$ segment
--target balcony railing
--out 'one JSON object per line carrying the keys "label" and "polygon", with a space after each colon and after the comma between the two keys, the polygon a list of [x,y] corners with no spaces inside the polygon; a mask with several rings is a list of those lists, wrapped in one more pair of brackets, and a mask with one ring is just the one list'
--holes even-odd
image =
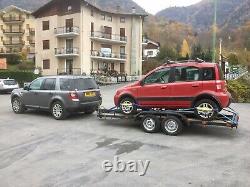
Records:
{"label": "balcony railing", "polygon": [[5,40],[4,39],[3,44],[8,46],[9,45],[23,45],[26,43],[22,40],[15,40],[17,41],[13,40],[12,41],[10,40]]}
{"label": "balcony railing", "polygon": [[94,50],[92,51],[91,52],[91,57],[93,58],[105,60],[121,61],[126,61],[127,57],[127,55],[123,53],[106,53],[99,51]]}
{"label": "balcony railing", "polygon": [[111,42],[126,43],[127,43],[127,38],[126,36],[122,36],[114,34],[109,34],[102,32],[91,32],[91,38],[94,39],[104,41]]}
{"label": "balcony railing", "polygon": [[25,32],[25,30],[21,29],[3,29],[3,33],[6,34],[14,34],[12,35],[19,34],[17,35],[21,34],[24,34]]}
{"label": "balcony railing", "polygon": [[16,22],[23,22],[26,20],[22,17],[2,17],[3,22],[7,23]]}
{"label": "balcony railing", "polygon": [[5,49],[7,50],[1,49],[0,52],[0,54],[12,54],[19,53],[22,51],[19,49]]}
{"label": "balcony railing", "polygon": [[80,34],[80,30],[79,27],[58,27],[60,28],[55,28],[55,32],[54,30],[55,34],[59,37],[70,36],[76,36]]}
{"label": "balcony railing", "polygon": [[70,69],[57,69],[57,74],[60,75],[81,75],[81,68],[74,68]]}
{"label": "balcony railing", "polygon": [[55,55],[59,57],[70,56],[78,56],[79,54],[79,48],[55,48]]}

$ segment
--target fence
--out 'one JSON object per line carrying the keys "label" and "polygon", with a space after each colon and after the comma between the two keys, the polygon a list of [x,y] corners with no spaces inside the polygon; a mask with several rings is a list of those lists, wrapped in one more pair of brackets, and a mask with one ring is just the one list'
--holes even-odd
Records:
{"label": "fence", "polygon": [[248,68],[246,67],[242,67],[240,68],[236,71],[229,72],[228,74],[225,74],[225,79],[228,80],[236,80],[247,74],[248,74]]}

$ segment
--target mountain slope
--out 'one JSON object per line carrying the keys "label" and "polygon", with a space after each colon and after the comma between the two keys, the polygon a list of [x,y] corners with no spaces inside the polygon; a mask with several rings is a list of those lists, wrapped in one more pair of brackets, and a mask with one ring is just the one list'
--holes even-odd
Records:
{"label": "mountain slope", "polygon": [[[213,0],[204,0],[199,3],[186,7],[176,7],[168,8],[157,13],[157,16],[167,18],[167,19],[182,22],[188,24],[190,24],[195,27],[199,29],[205,29],[209,28],[213,24],[214,6]],[[249,5],[250,7],[250,0],[218,0],[217,23],[219,26],[223,26],[227,23],[228,25],[236,27],[244,23],[248,19],[250,19],[250,15],[249,14],[250,10]]]}
{"label": "mountain slope", "polygon": [[[132,11],[132,7],[135,7],[138,13],[139,12],[144,12],[144,10],[132,0],[88,0],[90,3],[95,4],[95,2],[98,6],[108,10],[116,10],[119,5],[121,11],[128,12],[128,11],[131,12]],[[41,6],[45,4],[51,0],[0,0],[0,9],[5,8],[5,7],[10,5],[14,5],[27,10],[33,11],[37,9]],[[61,0],[62,2],[64,1],[62,0]]]}

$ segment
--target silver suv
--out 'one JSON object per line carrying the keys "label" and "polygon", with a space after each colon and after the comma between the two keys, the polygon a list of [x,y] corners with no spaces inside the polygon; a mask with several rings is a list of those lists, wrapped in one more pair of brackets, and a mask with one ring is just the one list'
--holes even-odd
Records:
{"label": "silver suv", "polygon": [[99,87],[96,83],[91,77],[81,76],[51,76],[49,77],[42,77],[35,80],[28,86],[26,86],[22,89],[17,89],[12,92],[11,96],[12,108],[14,112],[18,114],[23,113],[27,109],[34,109],[50,111],[55,119],[60,120],[66,118],[70,113],[75,112],[84,112],[87,114],[92,114],[98,109],[102,102],[102,100]]}
{"label": "silver suv", "polygon": [[0,79],[0,93],[6,93],[11,92],[15,89],[18,89],[19,87],[18,83],[13,79]]}

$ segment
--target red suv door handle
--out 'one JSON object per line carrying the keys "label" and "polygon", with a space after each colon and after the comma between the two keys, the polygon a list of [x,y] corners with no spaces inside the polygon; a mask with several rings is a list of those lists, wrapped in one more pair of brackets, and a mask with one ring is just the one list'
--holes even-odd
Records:
{"label": "red suv door handle", "polygon": [[192,87],[199,87],[199,84],[193,84]]}
{"label": "red suv door handle", "polygon": [[166,86],[162,86],[161,89],[166,89],[168,87]]}

